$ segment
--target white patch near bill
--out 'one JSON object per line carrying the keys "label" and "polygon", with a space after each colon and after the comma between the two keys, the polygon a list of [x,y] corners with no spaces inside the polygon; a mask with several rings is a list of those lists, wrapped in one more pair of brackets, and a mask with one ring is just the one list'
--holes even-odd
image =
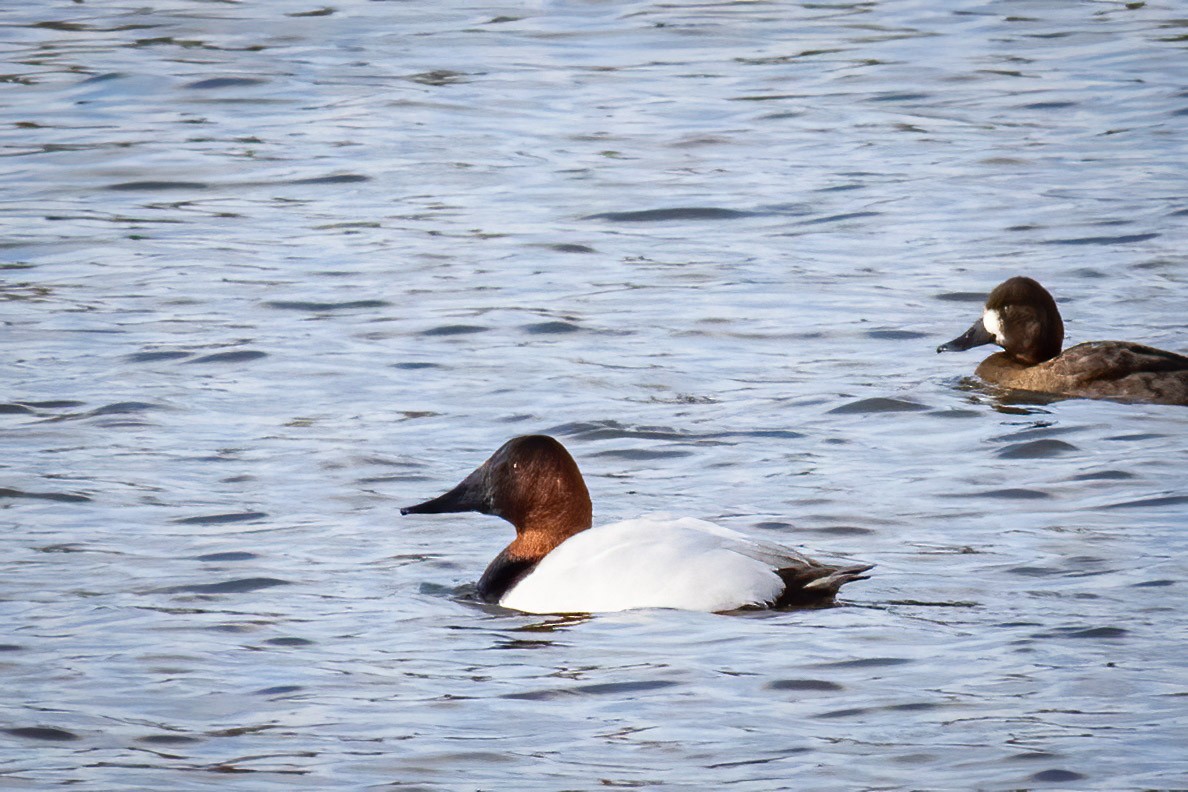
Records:
{"label": "white patch near bill", "polygon": [[1001,346],[1004,344],[1005,337],[1002,331],[1002,327],[1001,318],[997,310],[988,309],[984,311],[982,319],[983,325],[989,334],[993,336],[996,342]]}

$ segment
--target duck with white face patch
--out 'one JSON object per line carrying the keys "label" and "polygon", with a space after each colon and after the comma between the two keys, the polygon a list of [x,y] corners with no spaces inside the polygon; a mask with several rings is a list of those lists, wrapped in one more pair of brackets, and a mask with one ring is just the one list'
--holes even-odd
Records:
{"label": "duck with white face patch", "polygon": [[981,318],[962,335],[938,347],[936,352],[961,351],[993,342],[1005,350],[987,357],[976,369],[977,376],[994,385],[1061,396],[1152,403],[1188,405],[1188,357],[1136,343],[1117,341],[1084,342],[1061,352],[1064,336],[1063,322],[1053,296],[1034,279],[1015,276],[1000,284],[990,293]]}

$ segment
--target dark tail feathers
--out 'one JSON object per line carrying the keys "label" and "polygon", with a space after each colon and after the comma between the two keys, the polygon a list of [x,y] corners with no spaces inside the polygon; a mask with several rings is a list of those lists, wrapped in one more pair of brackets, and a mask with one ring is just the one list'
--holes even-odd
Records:
{"label": "dark tail feathers", "polygon": [[772,607],[823,607],[832,604],[841,586],[847,583],[868,578],[864,573],[873,568],[874,564],[845,567],[836,567],[824,565],[796,566],[776,570],[785,583],[785,588]]}

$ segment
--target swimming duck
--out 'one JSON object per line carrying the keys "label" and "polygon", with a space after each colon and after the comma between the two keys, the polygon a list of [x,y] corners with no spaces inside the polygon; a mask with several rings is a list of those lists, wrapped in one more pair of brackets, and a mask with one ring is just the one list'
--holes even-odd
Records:
{"label": "swimming duck", "polygon": [[841,585],[863,578],[872,565],[838,567],[820,563],[796,552],[702,520],[653,516],[593,527],[591,498],[575,461],[561,443],[546,434],[514,437],[448,493],[400,511],[404,515],[474,511],[504,518],[516,528],[516,537],[489,565],[476,586],[479,599],[528,613],[580,613],[609,612],[640,608],[668,608],[714,612],[748,608],[830,605]]}
{"label": "swimming duck", "polygon": [[1188,405],[1188,357],[1136,343],[1116,341],[1098,341],[1079,344],[1061,352],[1064,335],[1063,324],[1054,299],[1046,289],[1030,277],[1013,277],[1000,284],[990,293],[981,318],[963,335],[938,347],[937,352],[960,351],[992,342],[1004,348],[981,362],[974,373],[987,382],[1006,387],[1065,396],[1139,402]]}

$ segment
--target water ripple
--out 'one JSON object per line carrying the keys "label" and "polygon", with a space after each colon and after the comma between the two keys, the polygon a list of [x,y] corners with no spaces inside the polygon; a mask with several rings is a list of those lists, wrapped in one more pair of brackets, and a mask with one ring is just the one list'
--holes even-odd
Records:
{"label": "water ripple", "polygon": [[290,581],[266,577],[254,577],[250,578],[236,579],[207,584],[190,584],[170,587],[156,590],[160,593],[232,594],[247,593],[277,586],[290,585]]}
{"label": "water ripple", "polygon": [[671,208],[630,211],[607,212],[590,215],[582,219],[589,220],[604,220],[612,222],[629,223],[711,220],[726,220],[757,216],[762,213],[752,211],[736,210],[717,207],[679,207]]}

